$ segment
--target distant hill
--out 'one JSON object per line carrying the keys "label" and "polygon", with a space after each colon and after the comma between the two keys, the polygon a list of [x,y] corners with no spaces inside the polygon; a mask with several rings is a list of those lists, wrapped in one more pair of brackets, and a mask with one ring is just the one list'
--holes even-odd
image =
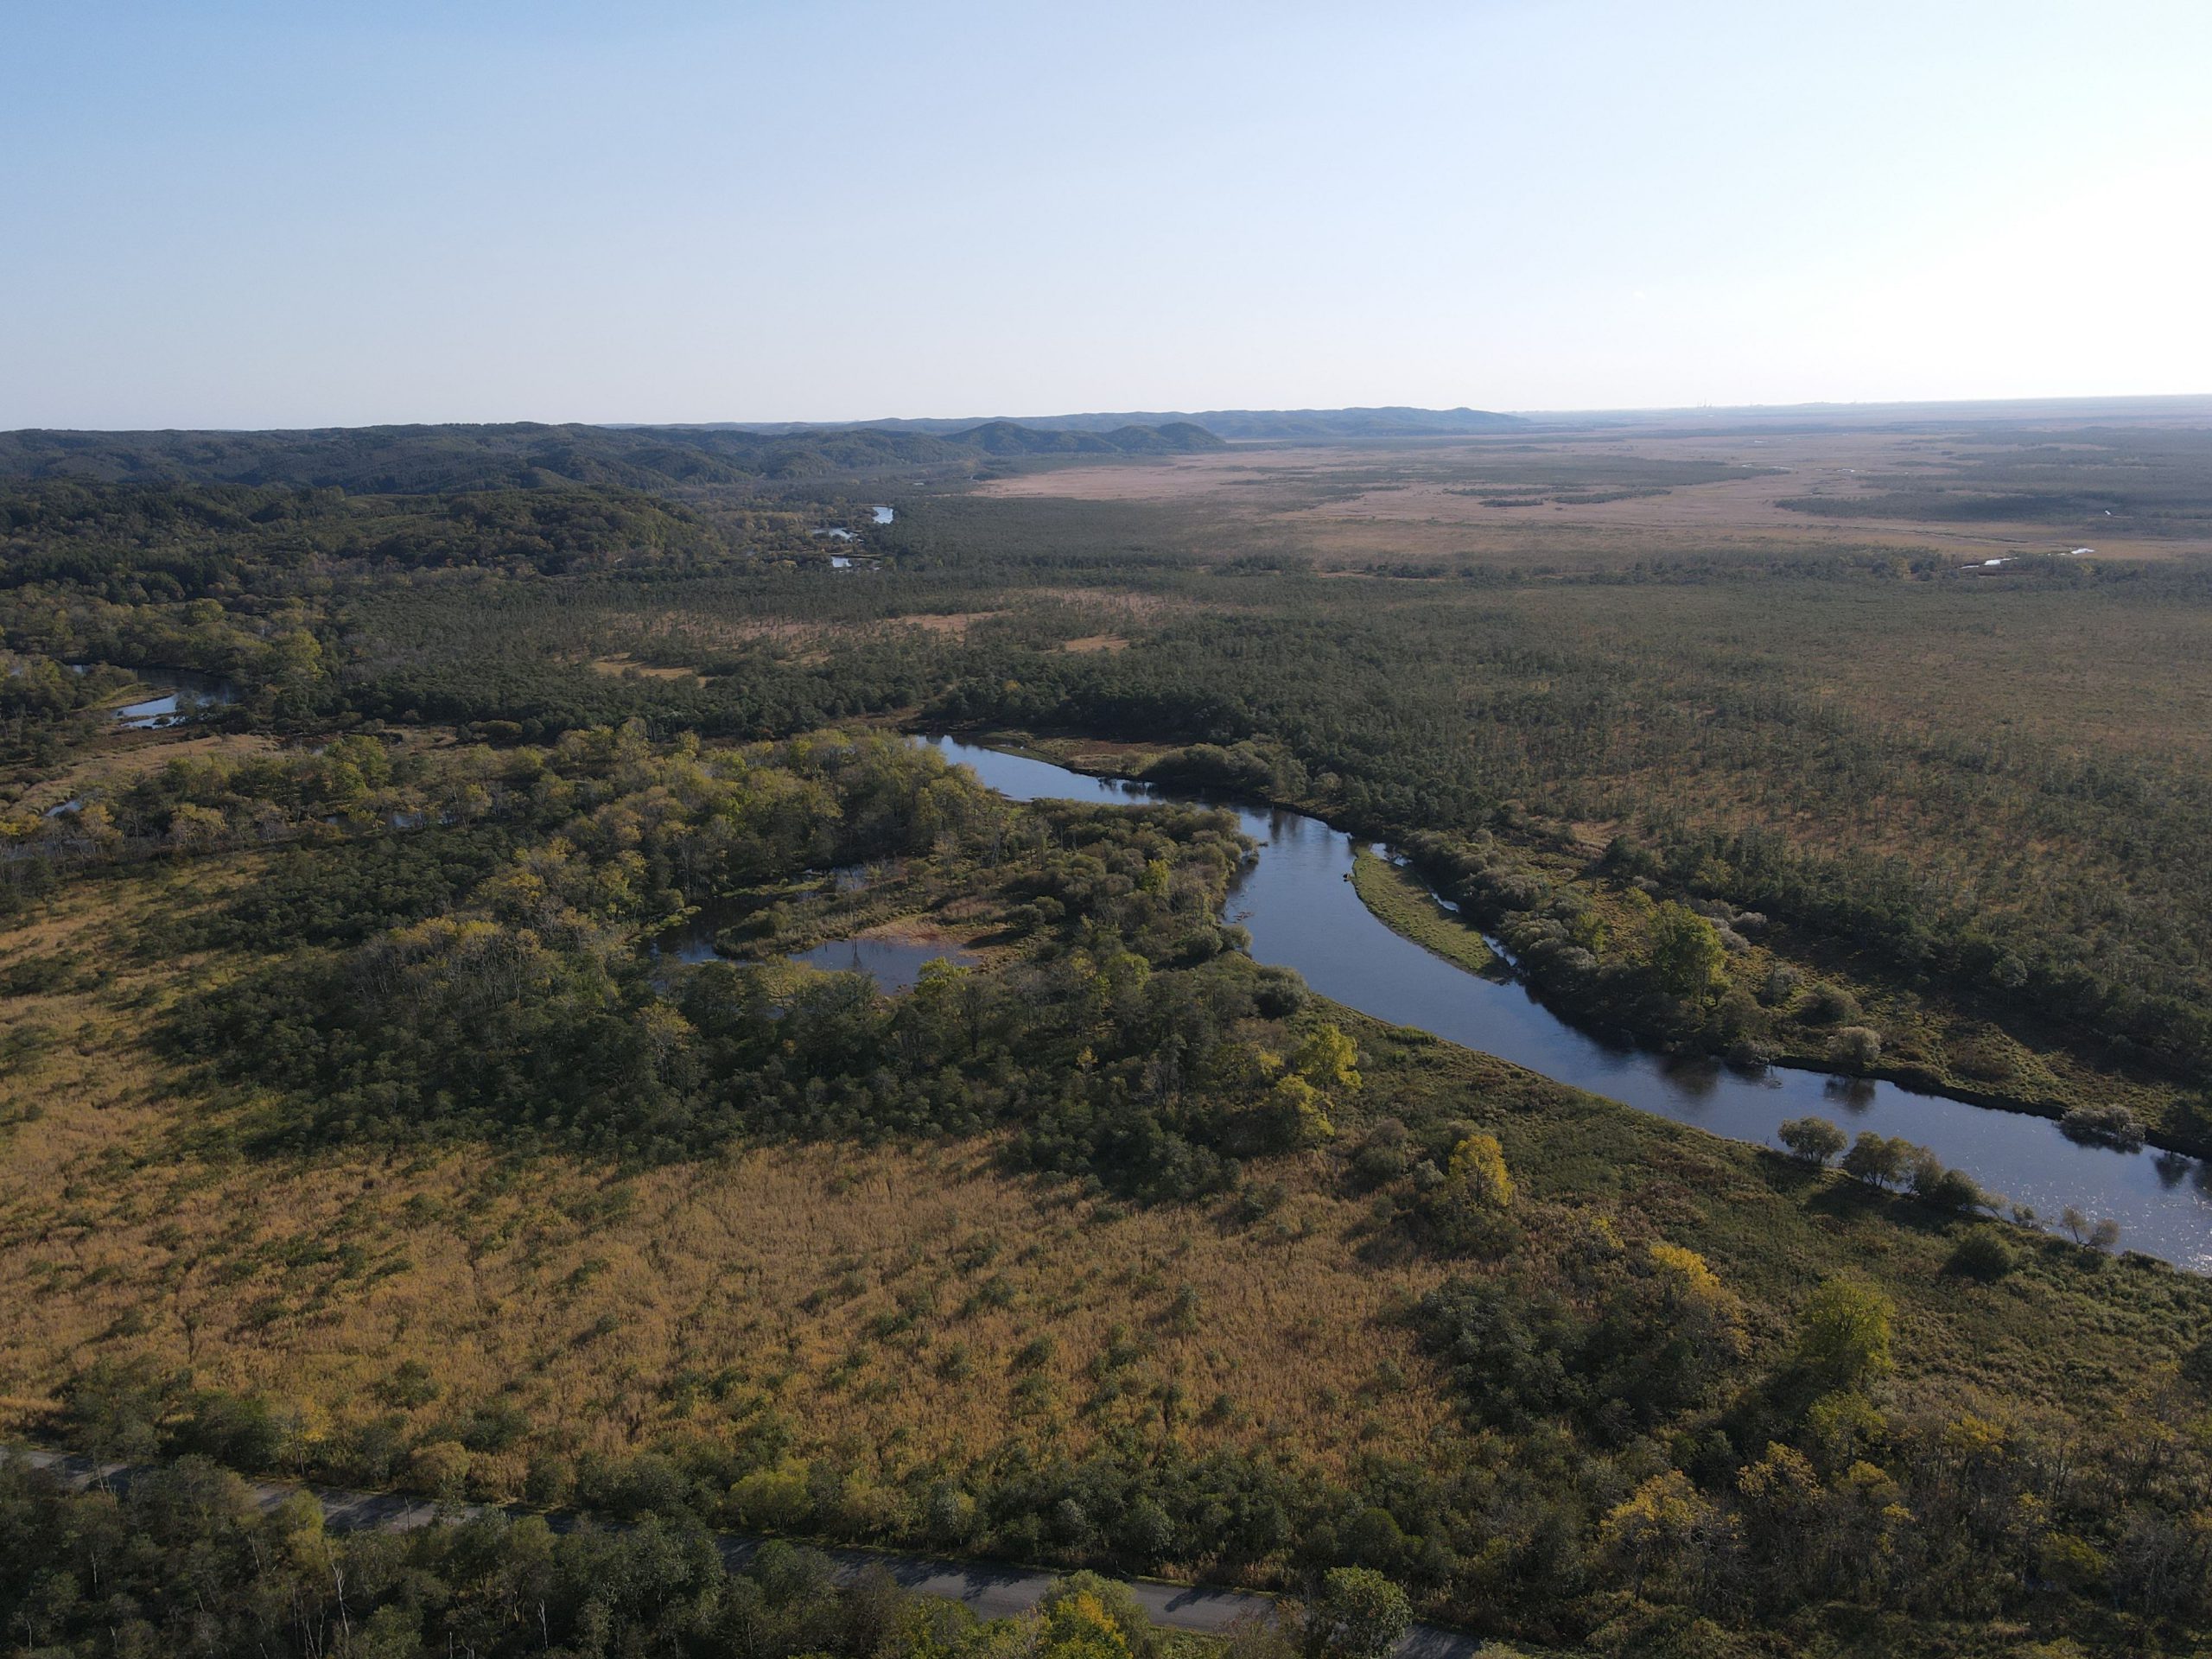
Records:
{"label": "distant hill", "polygon": [[823,428],[779,433],[735,428],[612,428],[580,424],[417,425],[245,432],[182,431],[100,432],[27,429],[0,434],[0,480],[70,477],[129,483],[188,482],[340,488],[357,493],[417,493],[570,485],[609,486],[650,491],[676,486],[746,483],[908,466],[948,465],[980,459],[1067,454],[1156,454],[1220,448],[1223,440],[1192,423],[1124,424],[1101,432],[1048,430],[1000,421],[959,424],[943,434],[874,428]]}
{"label": "distant hill", "polygon": [[[1350,438],[1446,435],[1500,432],[1523,428],[1529,423],[1516,416],[1465,408],[1438,410],[1398,406],[1292,410],[1217,410],[1180,417],[1162,416],[1158,419],[1187,419],[1224,439]],[[1155,418],[1139,416],[1124,418],[1143,421]]]}
{"label": "distant hill", "polygon": [[943,435],[944,442],[997,456],[1046,454],[1185,453],[1224,448],[1223,439],[1201,426],[1173,420],[1160,425],[1123,424],[1104,431],[1073,428],[1046,429],[1033,424],[999,420]]}
{"label": "distant hill", "polygon": [[804,423],[723,423],[689,429],[744,431],[790,436],[823,430],[898,432],[945,435],[1014,423],[1034,432],[1112,433],[1132,428],[1161,430],[1191,425],[1224,439],[1247,440],[1427,436],[1498,432],[1526,428],[1532,423],[1518,416],[1465,408],[1439,410],[1389,405],[1386,407],[1287,410],[1224,410],[1197,412],[1089,413],[1020,417],[1018,421],[933,418],[890,418],[823,426]]}

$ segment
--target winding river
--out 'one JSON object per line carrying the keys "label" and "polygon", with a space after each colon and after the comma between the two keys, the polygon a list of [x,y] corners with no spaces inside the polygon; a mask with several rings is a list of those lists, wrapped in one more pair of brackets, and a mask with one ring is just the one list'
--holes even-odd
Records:
{"label": "winding river", "polygon": [[[1683,1062],[1577,1032],[1537,1002],[1522,983],[1476,976],[1395,933],[1367,910],[1351,884],[1351,837],[1303,814],[1206,802],[1234,810],[1245,833],[1262,844],[1261,855],[1232,889],[1228,918],[1249,930],[1255,959],[1295,969],[1317,992],[1373,1016],[1500,1057],[1560,1082],[1726,1137],[1773,1146],[1780,1122],[1813,1114],[1847,1129],[1904,1137],[2049,1220],[2069,1206],[2120,1223],[2123,1245],[2198,1271],[2212,1271],[2212,1166],[2176,1154],[2085,1147],[2066,1138],[2054,1122],[1896,1086],[1777,1066],[1753,1073],[1709,1062]],[[1196,794],[1079,773],[942,736],[930,741],[949,760],[971,766],[985,784],[1014,799],[1067,798],[1128,804],[1151,800],[1200,801]]]}

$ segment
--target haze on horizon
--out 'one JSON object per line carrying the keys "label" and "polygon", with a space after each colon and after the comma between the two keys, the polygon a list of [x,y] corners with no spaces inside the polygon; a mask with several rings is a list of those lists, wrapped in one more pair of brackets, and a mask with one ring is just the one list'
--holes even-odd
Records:
{"label": "haze on horizon", "polygon": [[2201,209],[2212,190],[2212,9],[2183,3],[1764,7],[1741,4],[1131,5],[1103,13],[1001,5],[397,3],[365,9],[89,3],[0,13],[11,92],[0,108],[0,194],[10,233],[0,280],[0,427],[257,427],[505,419],[699,422],[1395,404],[1541,410],[2212,391],[2211,228]]}

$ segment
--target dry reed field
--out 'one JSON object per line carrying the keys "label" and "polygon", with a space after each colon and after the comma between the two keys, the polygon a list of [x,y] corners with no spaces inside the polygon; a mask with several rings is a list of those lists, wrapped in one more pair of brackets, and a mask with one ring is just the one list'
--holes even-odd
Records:
{"label": "dry reed field", "polygon": [[[414,1427],[499,1402],[528,1413],[528,1436],[477,1467],[486,1491],[518,1491],[531,1452],[635,1449],[676,1428],[773,1411],[794,1431],[794,1453],[866,1447],[887,1475],[921,1459],[977,1457],[1010,1436],[1078,1453],[1116,1421],[1173,1432],[1188,1445],[1264,1447],[1336,1469],[1371,1445],[1417,1446],[1449,1412],[1408,1332],[1376,1325],[1377,1312],[1433,1285],[1442,1269],[1421,1258],[1370,1266],[1347,1245],[1361,1206],[1325,1192],[1317,1169],[1284,1167],[1287,1199],[1257,1227],[1182,1205],[1128,1210],[1000,1168],[995,1136],[897,1147],[769,1147],[630,1174],[566,1156],[513,1157],[481,1147],[251,1158],[207,1150],[176,1076],[143,1046],[144,1020],[199,963],[100,972],[136,917],[205,882],[200,868],[109,880],[0,939],[8,957],[64,951],[89,972],[80,988],[10,998],[0,1019],[0,1044],[34,1030],[44,1039],[7,1078],[9,1157],[0,1164],[0,1299],[27,1311],[0,1339],[0,1395],[15,1427],[35,1422],[63,1382],[103,1357],[190,1368],[200,1384],[264,1395],[301,1414],[303,1446],[391,1408],[392,1379],[412,1363],[436,1377],[436,1396],[406,1408]],[[1104,1400],[1096,1362],[1117,1348]]]}
{"label": "dry reed field", "polygon": [[[1996,518],[1965,524],[1885,511],[1883,481],[1903,479],[1921,486],[1968,483],[1993,444],[2012,442],[2078,458],[2095,452],[2063,435],[1925,429],[1899,430],[1660,428],[1600,434],[1546,429],[1481,438],[1306,447],[1246,443],[1214,454],[1050,467],[992,480],[977,487],[987,498],[1165,504],[1293,540],[1327,569],[1386,561],[1472,558],[1514,568],[1545,566],[1570,573],[1656,557],[1727,552],[1883,550],[1937,556],[1963,565],[2030,552],[2067,552],[2079,543],[2068,532],[2031,519]],[[2212,554],[2212,528],[2171,531],[2106,522],[2091,532],[2087,516],[2080,523],[2105,557],[2163,560]],[[1841,512],[1812,513],[1782,505],[1808,498]]]}

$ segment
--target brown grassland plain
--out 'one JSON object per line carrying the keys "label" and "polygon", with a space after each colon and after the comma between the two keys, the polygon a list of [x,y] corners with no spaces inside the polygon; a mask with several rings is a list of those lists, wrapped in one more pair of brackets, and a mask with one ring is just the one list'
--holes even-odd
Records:
{"label": "brown grassland plain", "polygon": [[[622,1451],[700,1416],[721,1421],[769,1405],[788,1414],[800,1451],[869,1447],[891,1463],[982,1455],[1012,1432],[1079,1452],[1102,1432],[1085,1369],[1117,1338],[1142,1351],[1128,1414],[1157,1416],[1149,1390],[1173,1383],[1191,1403],[1179,1432],[1194,1444],[1264,1445],[1336,1468],[1370,1442],[1418,1446],[1450,1410],[1407,1330],[1375,1325],[1376,1311],[1433,1285],[1442,1269],[1422,1257],[1372,1263],[1346,1246],[1362,1211],[1300,1160],[1278,1169],[1287,1197],[1262,1226],[1231,1226],[1186,1205],[1129,1210],[1080,1198],[1070,1185],[1003,1173],[995,1136],[904,1147],[767,1147],[632,1173],[561,1155],[507,1156],[478,1146],[243,1156],[210,1127],[183,1084],[142,1040],[149,1017],[203,962],[98,970],[149,907],[194,904],[251,877],[251,861],[143,871],[81,884],[38,920],[0,939],[10,959],[65,952],[86,969],[67,989],[11,998],[0,1014],[0,1045],[19,1056],[5,1081],[7,1157],[0,1161],[0,1302],[26,1312],[0,1334],[0,1401],[14,1427],[36,1420],[65,1380],[99,1357],[141,1357],[192,1371],[200,1384],[267,1393],[302,1414],[310,1441],[340,1421],[375,1414],[394,1370],[412,1359],[437,1377],[439,1397],[416,1410],[424,1421],[502,1398],[529,1411],[531,1449]],[[520,1485],[521,1452],[479,1463],[486,1491]],[[1370,1386],[1385,1359],[1408,1380],[1382,1393]]]}
{"label": "brown grassland plain", "polygon": [[[1395,1313],[1454,1268],[1381,1231],[1332,1153],[1289,1154],[1254,1167],[1268,1203],[1120,1205],[1002,1168],[991,1135],[874,1147],[762,1145],[641,1171],[478,1142],[252,1154],[143,1038],[154,1015],[208,960],[130,966],[128,938],[152,910],[203,903],[254,877],[253,860],[179,861],[82,882],[0,939],[8,960],[66,956],[75,971],[0,1008],[7,1156],[0,1161],[0,1302],[23,1312],[0,1330],[0,1408],[10,1428],[35,1427],[70,1377],[104,1357],[190,1369],[197,1384],[259,1393],[294,1417],[299,1456],[344,1426],[401,1408],[411,1438],[495,1402],[520,1408],[528,1426],[517,1443],[471,1465],[477,1491],[512,1494],[537,1452],[634,1450],[684,1433],[719,1437],[772,1414],[799,1459],[832,1452],[887,1484],[918,1465],[982,1456],[1009,1440],[1077,1453],[1115,1431],[1268,1452],[1330,1471],[1370,1453],[1408,1457],[1459,1429],[1448,1384]],[[1534,1079],[1513,1067],[1336,1010],[1360,1046],[1370,1083],[1344,1132],[1382,1114],[1469,1119],[1500,1135],[1538,1230],[1591,1225],[1695,1248],[1746,1298],[1754,1342],[1771,1351],[1788,1340],[1779,1312],[1840,1268],[1864,1275],[1898,1301],[1900,1382],[1923,1410],[1993,1409],[2039,1420],[2125,1395],[2201,1324],[2202,1282],[2144,1262],[2121,1270],[2057,1240],[2018,1234],[2023,1261],[2001,1293],[1980,1294],[1943,1270],[1958,1225],[1911,1204]],[[435,1396],[396,1402],[394,1378],[410,1360],[435,1379]]]}
{"label": "brown grassland plain", "polygon": [[[1309,550],[1322,567],[1356,567],[1376,560],[1472,557],[1509,566],[1587,570],[1649,557],[1727,550],[1869,549],[1940,552],[1964,564],[2031,551],[2069,551],[2076,542],[2044,524],[1998,521],[1967,524],[1808,514],[1780,505],[1786,498],[1872,498],[1878,476],[1958,481],[1988,435],[1916,429],[1903,431],[1661,430],[1615,434],[1534,432],[1484,438],[1304,447],[1243,443],[1217,453],[1027,471],[978,486],[985,497],[1173,504],[1243,529],[1257,523]],[[2096,537],[2099,554],[2112,558],[2160,559],[2212,553],[2212,536],[2106,531]]]}
{"label": "brown grassland plain", "polygon": [[71,756],[69,765],[22,788],[8,805],[20,810],[42,812],[77,796],[118,789],[175,760],[219,758],[228,760],[270,753],[278,747],[276,740],[257,733],[230,733],[189,736],[181,732],[120,732],[104,734],[101,741]]}

